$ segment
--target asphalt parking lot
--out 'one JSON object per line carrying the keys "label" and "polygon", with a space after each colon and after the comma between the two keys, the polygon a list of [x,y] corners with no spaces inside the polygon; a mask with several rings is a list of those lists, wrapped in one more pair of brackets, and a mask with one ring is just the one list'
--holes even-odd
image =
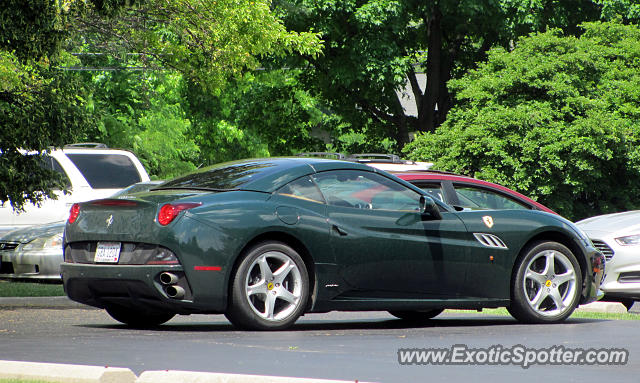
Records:
{"label": "asphalt parking lot", "polygon": [[[63,297],[52,298],[0,298],[0,360],[11,360],[125,367],[139,374],[143,371],[169,369],[216,372],[387,382],[405,382],[452,379],[456,381],[473,380],[503,382],[538,382],[542,379],[559,379],[563,381],[633,382],[640,376],[640,329],[636,321],[581,319],[571,318],[565,323],[554,325],[522,325],[511,318],[467,313],[446,313],[425,324],[409,325],[382,312],[336,312],[303,316],[290,330],[271,332],[238,331],[221,315],[180,316],[157,328],[142,330],[128,328],[114,321],[103,311],[79,306]],[[397,350],[409,348],[447,348],[461,344],[473,348],[522,345],[529,348],[540,349],[556,346],[581,349],[598,348],[622,348],[629,351],[629,362],[623,365],[576,366],[535,365],[525,369],[515,365],[477,365],[473,366],[421,365],[400,366]]]}

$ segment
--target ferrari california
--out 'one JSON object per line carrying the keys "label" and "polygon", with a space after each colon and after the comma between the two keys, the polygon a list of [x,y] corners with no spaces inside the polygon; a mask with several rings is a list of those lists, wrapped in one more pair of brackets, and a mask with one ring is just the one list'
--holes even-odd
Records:
{"label": "ferrari california", "polygon": [[559,216],[536,210],[459,210],[434,199],[419,188],[384,171],[353,162],[311,158],[272,158],[245,160],[215,165],[161,184],[147,192],[73,204],[64,235],[64,261],[61,268],[65,291],[72,300],[104,309],[116,320],[137,328],[162,324],[177,314],[222,313],[239,328],[264,330],[289,328],[302,314],[337,310],[358,311],[384,310],[401,319],[413,321],[431,319],[447,308],[470,309],[505,307],[518,321],[533,323],[553,323],[565,320],[577,306],[600,298],[599,286],[604,272],[604,257],[575,225]]}

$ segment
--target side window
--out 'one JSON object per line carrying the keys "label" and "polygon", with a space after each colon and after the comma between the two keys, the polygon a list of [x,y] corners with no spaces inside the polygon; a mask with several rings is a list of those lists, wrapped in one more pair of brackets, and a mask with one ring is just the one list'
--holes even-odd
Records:
{"label": "side window", "polygon": [[46,169],[52,170],[57,172],[61,175],[66,186],[68,187],[72,186],[69,179],[68,176],[58,161],[54,158],[48,155],[44,155],[42,158],[42,167]]}
{"label": "side window", "polygon": [[440,183],[434,182],[419,182],[409,181],[421,189],[433,198],[437,199],[443,202],[445,202],[444,196],[444,192]]}
{"label": "side window", "polygon": [[278,190],[277,193],[278,194],[290,197],[313,201],[313,202],[324,203],[324,199],[318,188],[309,176],[305,176],[289,183]]}
{"label": "side window", "polygon": [[341,170],[319,173],[313,176],[326,199],[328,204],[338,206],[362,209],[406,211],[415,211],[419,209],[419,203],[420,195],[398,183],[383,176],[374,173],[354,170]]}
{"label": "side window", "polygon": [[67,156],[81,172],[92,188],[97,189],[123,188],[141,181],[140,175],[134,164],[129,157],[119,154],[88,154],[66,153]]}
{"label": "side window", "polygon": [[527,210],[531,208],[529,206],[499,193],[488,189],[466,185],[460,185],[454,184],[454,187],[459,200],[462,207],[472,209],[518,209]]}

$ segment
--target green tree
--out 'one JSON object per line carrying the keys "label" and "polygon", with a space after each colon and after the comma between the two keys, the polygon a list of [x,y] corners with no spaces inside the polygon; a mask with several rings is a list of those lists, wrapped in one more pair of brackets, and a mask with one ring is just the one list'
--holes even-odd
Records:
{"label": "green tree", "polygon": [[620,20],[620,21],[636,23],[640,22],[640,1],[636,0],[595,0],[598,4],[602,6],[602,18],[606,20]]}
{"label": "green tree", "polygon": [[[138,64],[150,68],[172,69],[183,73],[189,80],[199,84],[202,88],[215,91],[224,86],[229,78],[242,75],[247,69],[254,69],[259,66],[260,58],[269,55],[281,56],[293,53],[315,56],[321,51],[322,43],[317,34],[307,31],[293,32],[286,29],[281,21],[271,10],[271,0],[151,0],[142,2],[132,2],[130,6],[120,7],[97,5],[88,7],[76,20],[76,24],[81,33],[77,35],[76,44],[82,44],[89,37],[91,46],[116,57],[126,53],[134,53],[140,57]],[[118,0],[111,1],[118,4]]]}
{"label": "green tree", "polygon": [[104,143],[111,147],[125,148],[135,152],[149,173],[155,178],[166,179],[194,170],[199,157],[199,147],[191,137],[191,122],[183,106],[187,102],[182,98],[181,89],[183,76],[175,71],[106,71],[90,72],[93,83],[90,107],[98,120],[97,131],[93,133],[94,140]]}
{"label": "green tree", "polygon": [[[307,86],[322,95],[325,103],[354,127],[366,129],[368,135],[376,134],[396,140],[399,148],[409,140],[409,133],[413,131],[432,131],[444,121],[453,103],[451,92],[447,84],[451,78],[457,78],[485,57],[486,50],[498,44],[507,49],[518,36],[552,27],[560,27],[570,32],[576,31],[578,23],[599,17],[598,7],[590,0],[531,1],[515,0],[440,0],[432,1],[410,0],[283,0],[276,2],[288,25],[297,31],[312,28],[320,33],[326,44],[324,54],[317,57],[304,57],[310,65]],[[412,96],[417,116],[411,115],[404,110],[402,102],[408,95]],[[420,72],[425,73],[426,83],[421,83]]]}
{"label": "green tree", "polygon": [[[40,167],[40,154],[51,146],[62,146],[83,134],[85,127],[91,124],[90,117],[85,114],[84,105],[85,88],[76,76],[70,73],[56,70],[54,65],[70,60],[58,50],[65,35],[65,29],[69,20],[68,14],[58,7],[56,1],[46,0],[32,0],[26,1],[6,0],[0,10],[0,202],[10,201],[15,209],[20,210],[26,202],[39,203],[55,188],[60,188],[62,183],[55,173]],[[34,155],[24,156],[20,150],[35,151]]]}
{"label": "green tree", "polygon": [[189,114],[193,119],[193,130],[194,138],[201,148],[201,163],[206,164],[247,157],[278,156],[291,155],[301,151],[324,150],[324,143],[315,132],[321,130],[327,137],[334,131],[337,123],[336,117],[325,112],[317,102],[315,98],[302,88],[298,81],[301,70],[274,69],[249,73],[230,82],[223,91],[215,94],[200,91],[197,84],[190,83],[183,90],[189,106]]}
{"label": "green tree", "polygon": [[560,31],[554,30],[521,39],[511,53],[501,48],[491,49],[486,62],[460,79],[450,83],[457,96],[457,106],[452,109],[446,122],[433,133],[424,133],[405,148],[411,159],[434,161],[437,168],[463,173],[503,184],[530,196],[569,218],[578,219],[598,214],[640,207],[637,197],[640,188],[640,74],[637,61],[640,56],[640,28],[613,23],[586,23],[581,37],[563,36]]}
{"label": "green tree", "polygon": [[[228,79],[258,66],[260,58],[267,55],[282,56],[293,52],[314,56],[318,54],[322,45],[317,35],[307,31],[289,32],[271,11],[269,0],[153,0],[149,1],[121,0],[60,1],[54,0],[6,0],[0,10],[0,131],[0,202],[9,201],[18,211],[26,201],[37,203],[47,197],[53,197],[52,190],[61,185],[55,174],[39,168],[39,155],[23,156],[20,150],[41,152],[52,146],[59,146],[81,139],[101,139],[137,150],[151,171],[160,176],[170,176],[193,168],[193,161],[198,159],[199,148],[193,141],[192,126],[182,105],[166,90],[151,95],[144,85],[161,85],[161,81],[141,81],[130,89],[99,89],[95,87],[102,79],[115,77],[102,73],[82,74],[86,70],[104,70],[120,72],[141,70],[178,72],[205,91],[219,92]],[[119,85],[129,82],[123,78]]]}

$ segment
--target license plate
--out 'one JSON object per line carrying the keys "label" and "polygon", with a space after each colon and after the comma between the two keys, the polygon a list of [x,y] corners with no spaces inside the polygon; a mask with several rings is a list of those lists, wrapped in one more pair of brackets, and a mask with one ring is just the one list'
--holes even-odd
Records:
{"label": "license plate", "polygon": [[119,259],[121,244],[120,242],[98,242],[94,260],[94,262],[99,263],[117,263]]}

